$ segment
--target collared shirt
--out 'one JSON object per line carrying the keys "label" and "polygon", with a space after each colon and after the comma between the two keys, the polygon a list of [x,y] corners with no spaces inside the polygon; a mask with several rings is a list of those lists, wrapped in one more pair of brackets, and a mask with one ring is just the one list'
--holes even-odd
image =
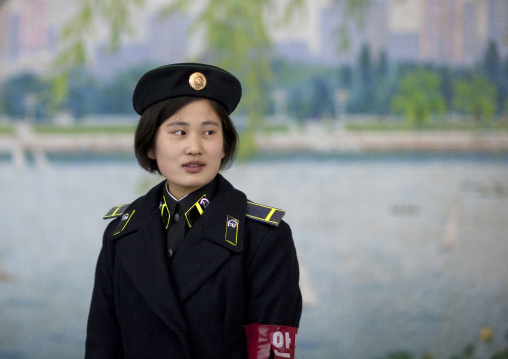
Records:
{"label": "collared shirt", "polygon": [[[196,203],[204,198],[206,198],[209,202],[215,193],[216,183],[216,178],[208,184],[178,200],[170,194],[166,184],[164,187],[162,202],[166,204],[169,212],[169,216],[165,216],[162,211],[162,216],[163,226],[168,230],[167,239],[167,246],[168,256],[172,257],[173,253],[178,249],[190,227],[199,217],[190,216],[189,211]],[[202,208],[207,206],[199,206]]]}

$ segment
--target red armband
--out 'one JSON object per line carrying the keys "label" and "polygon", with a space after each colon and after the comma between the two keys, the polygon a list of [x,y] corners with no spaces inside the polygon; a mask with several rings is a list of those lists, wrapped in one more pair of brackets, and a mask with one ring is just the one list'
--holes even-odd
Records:
{"label": "red armband", "polygon": [[270,325],[260,325],[256,323],[252,323],[244,326],[247,339],[247,343],[248,359],[267,359],[270,355],[270,350],[272,347],[275,358],[284,358],[295,359],[295,341],[298,328],[288,326]]}

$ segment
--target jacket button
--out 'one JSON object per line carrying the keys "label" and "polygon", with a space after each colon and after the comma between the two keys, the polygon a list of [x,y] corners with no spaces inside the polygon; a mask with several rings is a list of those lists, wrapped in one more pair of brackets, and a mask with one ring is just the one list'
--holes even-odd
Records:
{"label": "jacket button", "polygon": [[172,249],[168,249],[167,253],[170,258],[173,256],[173,250]]}
{"label": "jacket button", "polygon": [[174,216],[174,221],[177,222],[179,221],[179,216],[180,218],[179,213],[175,213]]}

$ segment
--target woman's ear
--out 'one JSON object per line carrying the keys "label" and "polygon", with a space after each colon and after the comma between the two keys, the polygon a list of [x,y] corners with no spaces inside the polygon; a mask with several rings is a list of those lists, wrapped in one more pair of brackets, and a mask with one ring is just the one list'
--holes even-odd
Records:
{"label": "woman's ear", "polygon": [[150,149],[149,151],[148,149],[147,156],[148,158],[154,160],[156,159],[155,154],[153,150],[154,149]]}

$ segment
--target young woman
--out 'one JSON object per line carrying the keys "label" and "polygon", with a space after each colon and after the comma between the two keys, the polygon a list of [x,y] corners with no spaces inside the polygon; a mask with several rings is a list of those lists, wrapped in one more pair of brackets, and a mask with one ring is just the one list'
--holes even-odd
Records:
{"label": "young woman", "polygon": [[294,358],[295,339],[302,308],[297,257],[290,228],[282,219],[285,211],[252,202],[217,172],[231,165],[237,149],[238,135],[229,116],[239,103],[241,95],[241,83],[229,72],[211,65],[187,63],[164,66],[146,73],[137,84],[133,97],[134,108],[141,117],[135,134],[135,152],[139,163],[145,170],[162,174],[166,179],[130,204],[113,208],[104,218],[114,218],[105,231],[97,266],[87,330],[86,358],[207,358]]}

